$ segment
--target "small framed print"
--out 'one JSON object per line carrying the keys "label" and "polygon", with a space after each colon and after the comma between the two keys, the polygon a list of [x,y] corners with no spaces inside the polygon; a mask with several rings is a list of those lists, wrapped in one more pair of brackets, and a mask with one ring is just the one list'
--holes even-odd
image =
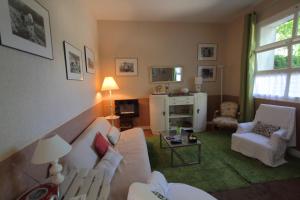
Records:
{"label": "small framed print", "polygon": [[63,43],[64,47],[65,59],[66,68],[67,78],[69,80],[83,80],[83,71],[82,58],[81,51],[67,42],[65,40]]}
{"label": "small framed print", "polygon": [[92,50],[85,46],[84,49],[85,54],[85,58],[86,72],[89,73],[94,74],[95,72],[95,59],[94,54]]}
{"label": "small framed print", "polygon": [[116,75],[121,76],[137,76],[138,72],[138,63],[137,58],[117,58],[116,61]]}
{"label": "small framed print", "polygon": [[198,66],[198,77],[202,77],[203,81],[205,82],[216,81],[216,66]]}
{"label": "small framed print", "polygon": [[25,52],[52,60],[53,56],[51,33],[50,26],[50,19],[48,10],[36,1],[34,0],[4,0],[0,2],[0,19],[1,45]]}
{"label": "small framed print", "polygon": [[217,60],[217,44],[199,44],[198,47],[198,59],[199,61],[206,60]]}

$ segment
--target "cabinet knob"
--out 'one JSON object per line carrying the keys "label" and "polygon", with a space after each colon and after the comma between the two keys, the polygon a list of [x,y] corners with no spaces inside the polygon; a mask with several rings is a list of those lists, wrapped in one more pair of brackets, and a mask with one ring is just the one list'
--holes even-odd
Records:
{"label": "cabinet knob", "polygon": [[163,113],[163,116],[165,116],[165,110]]}
{"label": "cabinet knob", "polygon": [[197,112],[198,115],[200,111],[200,110],[198,107]]}

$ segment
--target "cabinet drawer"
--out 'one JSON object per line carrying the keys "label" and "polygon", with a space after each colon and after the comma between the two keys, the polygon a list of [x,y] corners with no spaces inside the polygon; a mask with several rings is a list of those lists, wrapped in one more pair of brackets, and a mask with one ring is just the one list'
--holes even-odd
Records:
{"label": "cabinet drawer", "polygon": [[190,105],[194,104],[194,97],[192,96],[181,96],[179,97],[169,97],[169,105]]}

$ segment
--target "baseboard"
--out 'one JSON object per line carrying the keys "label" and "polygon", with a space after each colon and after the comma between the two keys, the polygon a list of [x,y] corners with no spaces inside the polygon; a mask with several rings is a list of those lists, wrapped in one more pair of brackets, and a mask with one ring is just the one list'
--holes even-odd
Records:
{"label": "baseboard", "polygon": [[290,148],[288,151],[288,153],[292,156],[299,158],[300,158],[300,151],[294,148]]}

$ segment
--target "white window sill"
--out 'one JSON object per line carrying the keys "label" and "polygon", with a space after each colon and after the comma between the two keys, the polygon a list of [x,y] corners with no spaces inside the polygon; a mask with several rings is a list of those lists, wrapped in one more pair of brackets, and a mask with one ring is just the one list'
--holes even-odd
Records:
{"label": "white window sill", "polygon": [[300,105],[300,98],[290,98],[278,97],[264,96],[260,96],[256,95],[255,97],[254,95],[254,99],[270,100],[275,101],[287,102],[292,103],[299,103]]}

